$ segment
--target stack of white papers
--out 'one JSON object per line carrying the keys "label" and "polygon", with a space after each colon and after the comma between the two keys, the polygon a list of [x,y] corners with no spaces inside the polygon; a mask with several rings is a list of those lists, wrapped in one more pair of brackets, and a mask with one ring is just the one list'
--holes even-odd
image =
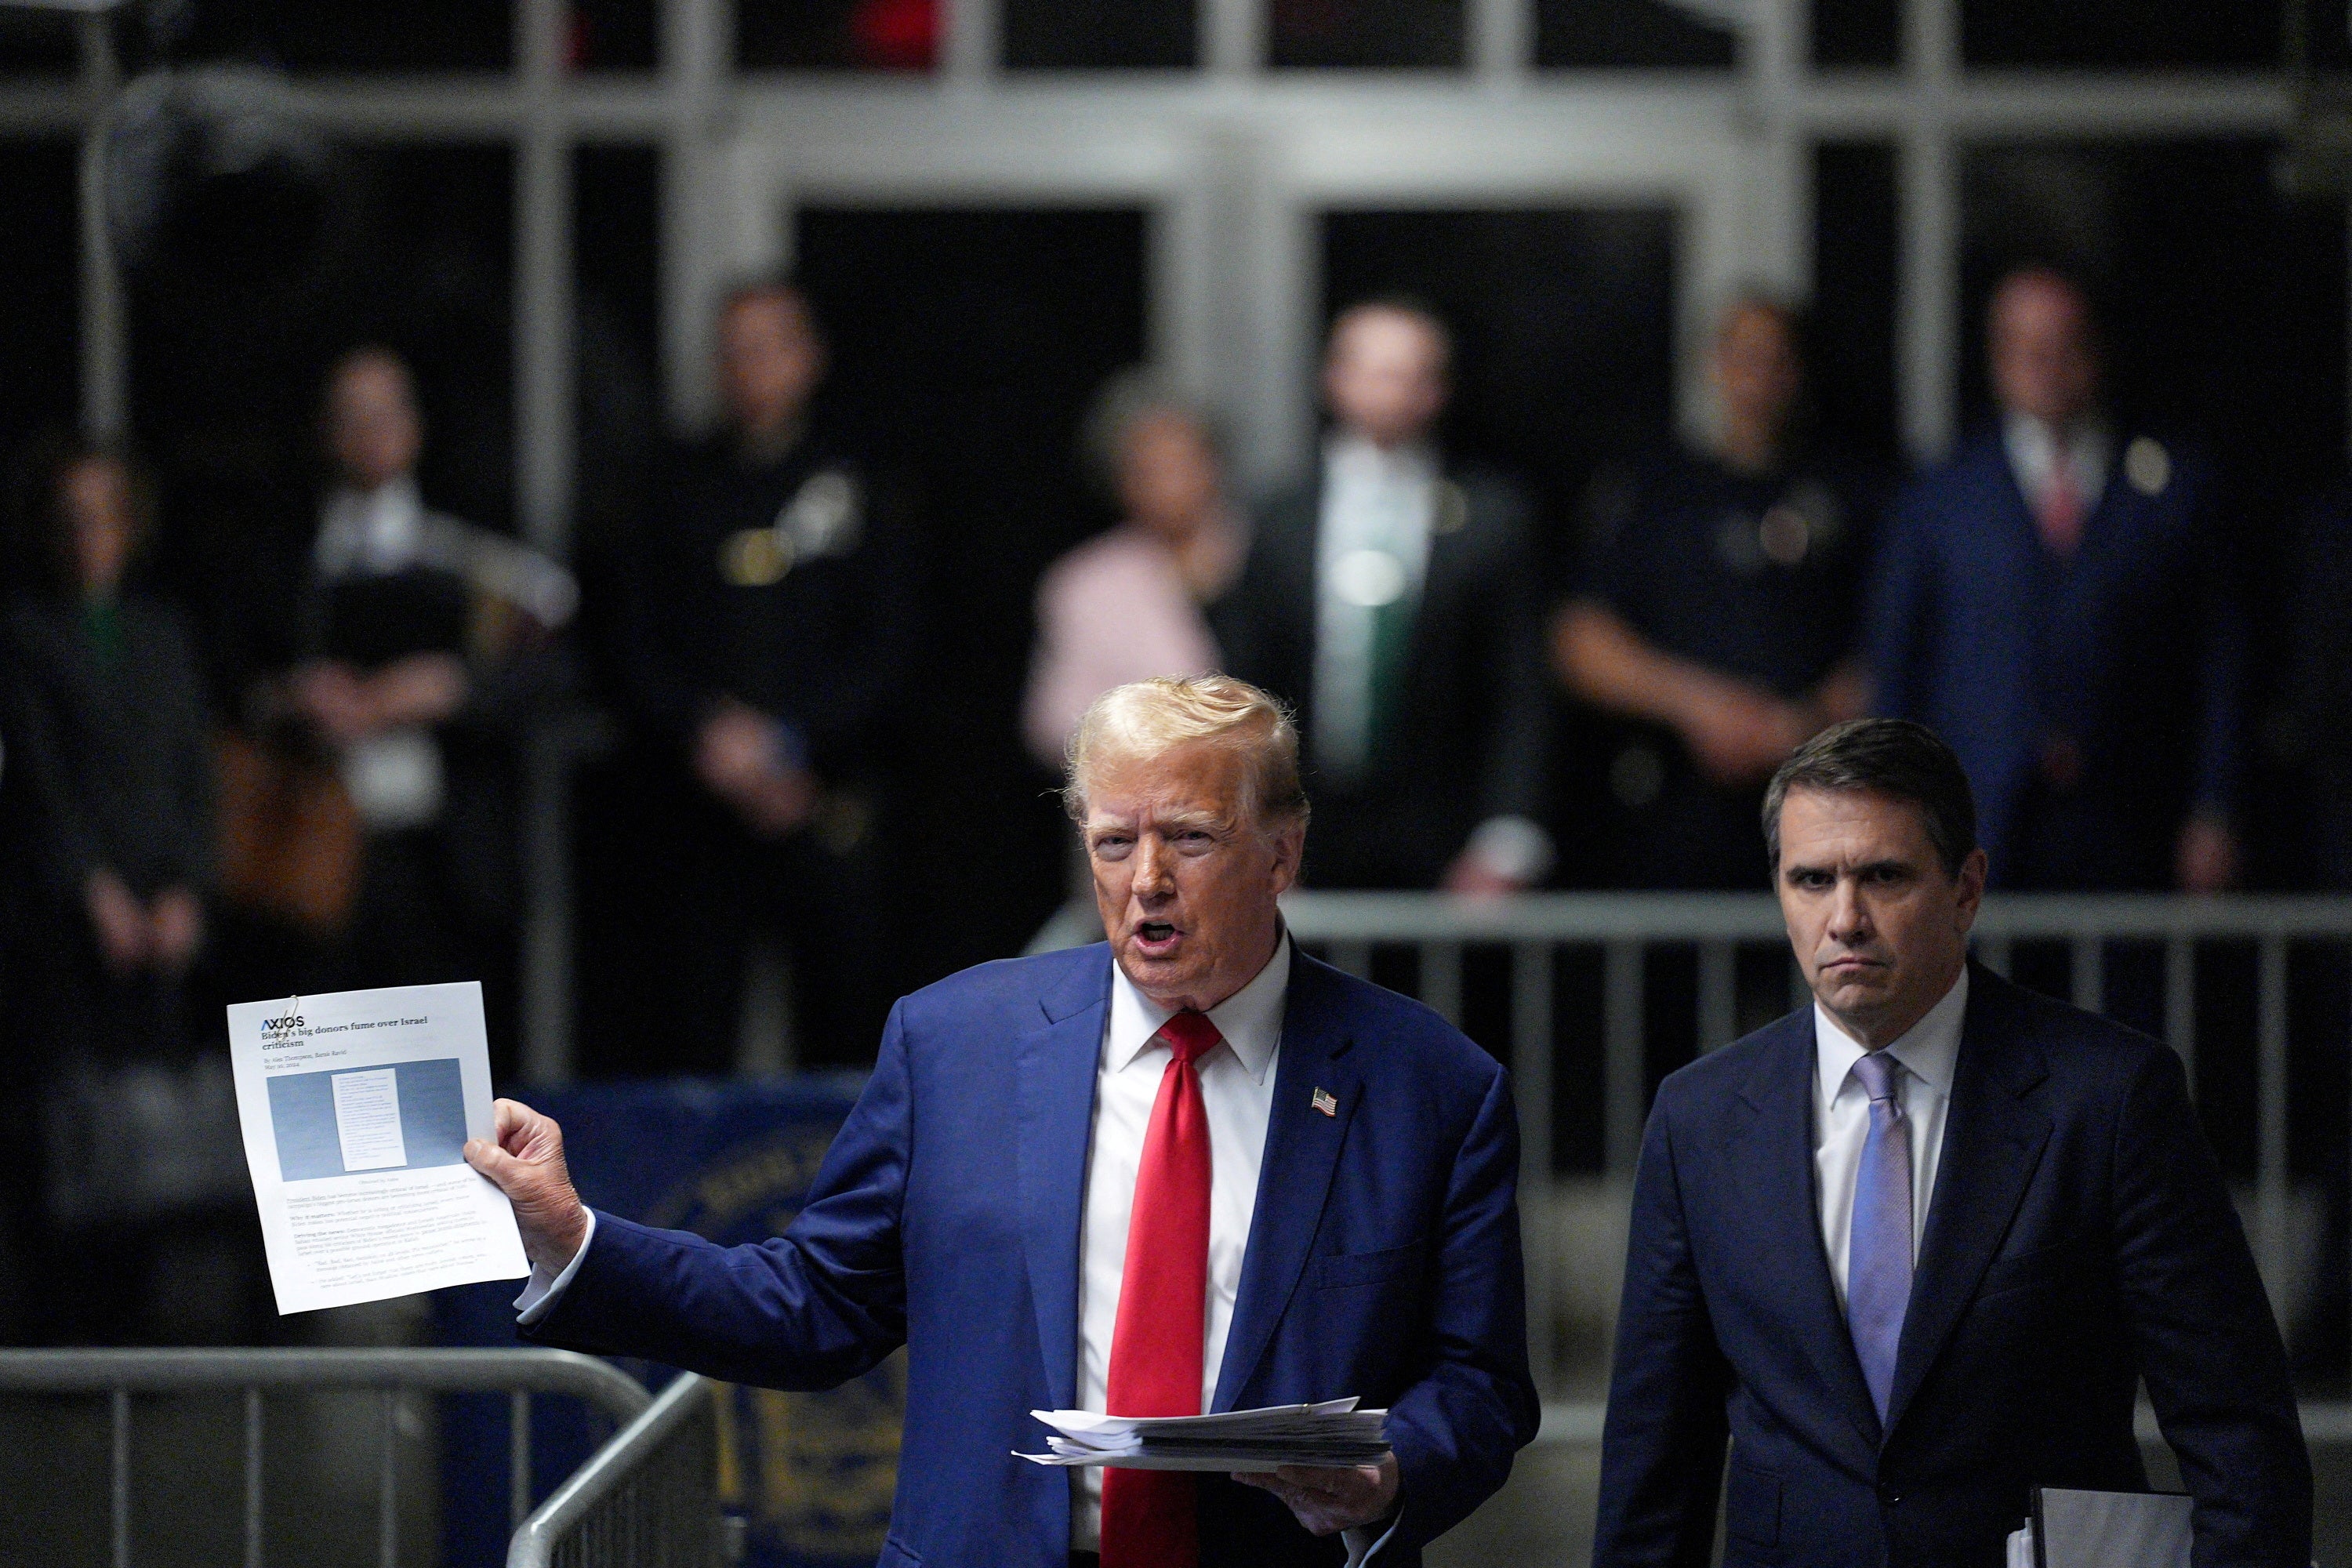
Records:
{"label": "stack of white papers", "polygon": [[1019,1455],[1038,1464],[1053,1466],[1102,1466],[1143,1469],[1209,1471],[1266,1471],[1284,1465],[1341,1468],[1377,1464],[1389,1449],[1384,1434],[1385,1410],[1360,1410],[1355,1397],[1326,1402],[1181,1417],[1123,1417],[1080,1411],[1033,1411],[1033,1415],[1059,1434],[1048,1439],[1051,1453]]}

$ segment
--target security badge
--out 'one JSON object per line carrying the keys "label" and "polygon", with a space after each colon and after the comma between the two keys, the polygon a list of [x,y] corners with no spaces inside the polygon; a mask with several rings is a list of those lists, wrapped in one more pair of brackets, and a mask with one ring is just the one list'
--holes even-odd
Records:
{"label": "security badge", "polygon": [[1336,1096],[1318,1086],[1314,1090],[1311,1102],[1313,1109],[1328,1117],[1336,1118],[1337,1105]]}
{"label": "security badge", "polygon": [[862,533],[862,489],[856,479],[841,468],[824,468],[811,476],[780,511],[772,526],[743,530],[728,536],[719,548],[718,564],[722,578],[731,585],[747,588],[768,587],[782,580],[797,564],[832,555],[846,554],[856,547]]}

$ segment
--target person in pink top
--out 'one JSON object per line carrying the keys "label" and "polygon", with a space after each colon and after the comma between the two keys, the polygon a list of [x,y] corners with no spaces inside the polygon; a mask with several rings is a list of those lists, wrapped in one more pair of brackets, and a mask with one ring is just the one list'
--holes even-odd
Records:
{"label": "person in pink top", "polygon": [[1024,734],[1030,750],[1045,766],[1061,768],[1066,739],[1095,698],[1115,687],[1158,676],[1189,676],[1217,668],[1222,656],[1202,611],[1230,585],[1245,551],[1245,528],[1225,500],[1221,460],[1206,417],[1195,405],[1139,371],[1129,371],[1110,380],[1097,395],[1082,437],[1088,466],[1121,508],[1121,523],[1065,554],[1043,575],[1036,599],[1037,634],[1024,706]]}

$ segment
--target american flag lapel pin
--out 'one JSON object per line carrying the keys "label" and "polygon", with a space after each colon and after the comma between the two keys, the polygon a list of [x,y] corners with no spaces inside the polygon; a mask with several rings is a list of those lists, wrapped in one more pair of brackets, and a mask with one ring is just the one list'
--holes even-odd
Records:
{"label": "american flag lapel pin", "polygon": [[1323,1088],[1318,1087],[1314,1089],[1311,1102],[1314,1110],[1328,1117],[1336,1118],[1337,1103],[1336,1097]]}

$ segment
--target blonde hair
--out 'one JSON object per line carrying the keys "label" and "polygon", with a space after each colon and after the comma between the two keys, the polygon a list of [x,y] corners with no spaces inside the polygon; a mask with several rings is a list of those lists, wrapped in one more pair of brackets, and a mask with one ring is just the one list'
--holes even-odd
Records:
{"label": "blonde hair", "polygon": [[1248,682],[1213,673],[1188,677],[1158,677],[1113,688],[1096,700],[1082,717],[1066,749],[1064,805],[1072,820],[1083,822],[1087,814],[1085,781],[1091,770],[1111,757],[1150,758],[1188,742],[1207,742],[1239,753],[1246,762],[1244,805],[1251,821],[1261,826],[1307,821],[1310,807],[1300,780],[1298,735],[1292,715],[1283,701]]}

